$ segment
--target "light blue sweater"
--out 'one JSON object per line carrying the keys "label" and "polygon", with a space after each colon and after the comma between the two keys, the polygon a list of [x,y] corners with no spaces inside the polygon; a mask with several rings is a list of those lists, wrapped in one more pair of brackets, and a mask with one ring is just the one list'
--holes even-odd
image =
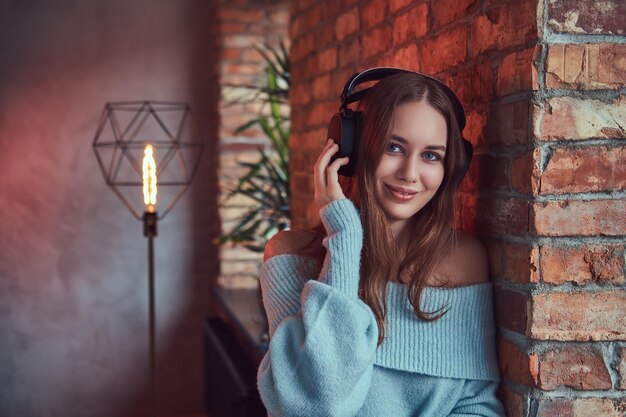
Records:
{"label": "light blue sweater", "polygon": [[505,416],[502,405],[495,396],[499,378],[495,349],[491,288],[490,283],[454,288],[425,288],[420,303],[423,310],[432,311],[448,303],[449,311],[440,319],[432,323],[423,322],[416,317],[407,296],[407,286],[390,281],[387,290],[386,338],[377,349],[378,330],[376,320],[369,306],[358,298],[359,266],[363,232],[358,212],[350,200],[343,199],[332,202],[320,210],[320,216],[329,235],[322,241],[328,252],[321,271],[317,278],[315,262],[307,257],[295,255],[277,255],[261,265],[260,279],[271,338],[268,351],[259,368],[257,379],[260,394],[270,416],[354,416],[391,417],[414,416],[424,417],[447,416]]}

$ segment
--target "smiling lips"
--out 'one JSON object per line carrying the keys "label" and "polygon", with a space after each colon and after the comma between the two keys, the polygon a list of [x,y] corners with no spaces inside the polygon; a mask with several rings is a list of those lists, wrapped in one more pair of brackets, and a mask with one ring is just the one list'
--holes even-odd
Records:
{"label": "smiling lips", "polygon": [[396,187],[385,184],[386,187],[392,196],[401,201],[406,201],[410,200],[416,196],[418,192],[413,190],[407,189],[400,187]]}

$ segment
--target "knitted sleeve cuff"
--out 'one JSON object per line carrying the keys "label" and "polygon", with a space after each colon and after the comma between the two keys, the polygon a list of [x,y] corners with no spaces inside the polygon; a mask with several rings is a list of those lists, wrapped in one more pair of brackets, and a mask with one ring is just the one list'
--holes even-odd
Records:
{"label": "knitted sleeve cuff", "polygon": [[359,214],[353,203],[347,199],[340,199],[332,202],[320,209],[320,217],[328,233],[327,237],[322,240],[327,252],[319,278],[320,281],[336,288],[352,298],[358,298],[358,293],[360,266],[360,259],[363,240],[363,230]]}
{"label": "knitted sleeve cuff", "polygon": [[329,235],[339,232],[349,232],[358,233],[359,236],[362,236],[362,226],[359,214],[352,201],[344,197],[343,199],[335,200],[321,208],[319,214],[320,214],[320,218]]}

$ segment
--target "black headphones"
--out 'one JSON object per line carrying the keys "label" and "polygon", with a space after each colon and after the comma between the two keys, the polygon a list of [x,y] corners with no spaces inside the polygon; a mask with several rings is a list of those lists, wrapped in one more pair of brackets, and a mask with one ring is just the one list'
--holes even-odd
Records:
{"label": "black headphones", "polygon": [[[352,93],[353,89],[359,84],[370,81],[377,81],[394,74],[403,73],[416,74],[434,81],[440,85],[452,103],[461,133],[466,125],[465,111],[459,98],[447,85],[432,77],[416,72],[398,68],[388,67],[375,67],[352,75],[346,83],[341,94],[341,105],[338,112],[333,115],[329,124],[327,138],[333,139],[339,146],[339,150],[332,159],[348,156],[350,159],[348,164],[340,167],[338,174],[352,178],[356,164],[355,151],[359,145],[359,126],[362,113],[348,108],[348,104],[360,101],[371,87]],[[463,143],[466,156],[466,164],[463,169],[459,184],[468,170],[473,153],[472,144],[463,137]]]}

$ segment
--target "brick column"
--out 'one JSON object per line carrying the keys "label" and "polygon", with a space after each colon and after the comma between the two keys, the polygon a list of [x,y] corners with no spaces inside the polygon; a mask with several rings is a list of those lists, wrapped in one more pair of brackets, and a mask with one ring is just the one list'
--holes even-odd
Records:
{"label": "brick column", "polygon": [[624,246],[626,231],[626,148],[626,99],[624,95],[626,84],[626,4],[621,1],[570,1],[540,3],[541,45],[533,59],[537,75],[530,109],[528,142],[511,162],[511,188],[518,200],[528,203],[528,230],[518,236],[505,236],[492,252],[502,283],[497,297],[500,306],[498,314],[503,334],[500,346],[501,362],[506,380],[504,391],[513,416],[622,416],[626,405],[626,299],[624,272]]}
{"label": "brick column", "polygon": [[293,225],[310,227],[319,221],[312,198],[311,168],[325,141],[328,119],[338,106],[338,97],[345,80],[355,71],[378,65],[405,67],[439,77],[456,89],[466,107],[468,122],[465,133],[476,149],[474,163],[459,193],[458,227],[477,233],[487,245],[495,290],[499,353],[503,382],[499,394],[510,416],[599,415],[616,416],[623,411],[626,382],[626,310],[624,269],[625,205],[624,139],[626,135],[625,63],[626,59],[626,13],[623,2],[566,1],[406,0],[349,0],[339,3],[328,1],[293,1],[290,27],[293,81],[290,100],[292,115],[291,162]]}
{"label": "brick column", "polygon": [[[219,18],[221,37],[220,83],[222,87],[222,99],[220,105],[220,189],[223,191],[219,202],[223,202],[228,190],[234,188],[244,171],[236,162],[256,162],[259,158],[258,147],[264,147],[269,150],[270,142],[257,127],[235,134],[237,128],[247,122],[258,117],[261,107],[259,103],[232,104],[232,99],[250,91],[232,86],[265,86],[264,59],[252,45],[262,46],[266,43],[276,47],[281,40],[288,41],[287,37],[289,13],[287,3],[283,1],[275,1],[270,4],[250,0],[238,1],[229,1],[221,0],[220,5]],[[226,287],[256,287],[259,265],[263,256],[241,247],[221,246],[220,251],[220,285]],[[231,230],[250,204],[250,200],[241,196],[235,196],[229,200],[227,206],[220,208],[222,230]]]}

